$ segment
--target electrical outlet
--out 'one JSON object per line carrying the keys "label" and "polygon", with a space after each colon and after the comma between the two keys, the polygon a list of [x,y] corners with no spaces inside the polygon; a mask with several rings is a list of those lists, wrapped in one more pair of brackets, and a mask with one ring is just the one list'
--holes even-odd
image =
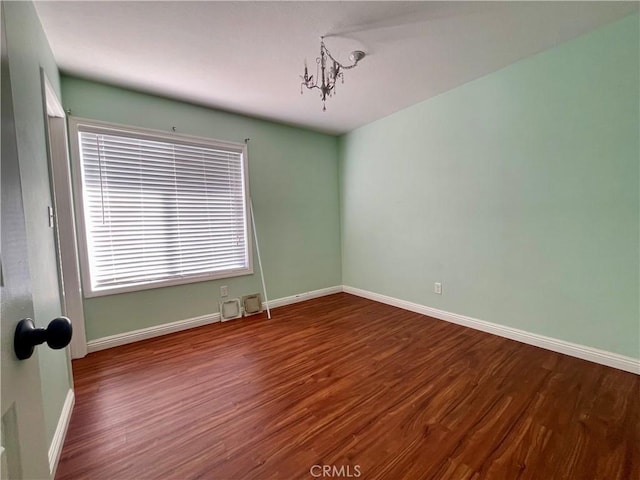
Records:
{"label": "electrical outlet", "polygon": [[220,289],[220,296],[223,297],[228,297],[229,293],[228,288],[228,286],[221,286]]}
{"label": "electrical outlet", "polygon": [[434,284],[434,293],[440,295],[442,294],[442,284],[438,282],[437,282],[435,283]]}

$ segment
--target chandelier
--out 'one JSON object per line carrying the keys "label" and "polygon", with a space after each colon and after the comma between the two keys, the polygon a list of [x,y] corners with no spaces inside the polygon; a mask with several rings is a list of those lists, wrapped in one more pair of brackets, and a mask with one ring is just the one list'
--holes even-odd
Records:
{"label": "chandelier", "polygon": [[[316,58],[317,69],[315,77],[308,74],[308,68],[305,60],[304,75],[299,77],[303,80],[301,83],[301,95],[303,92],[303,87],[320,90],[320,94],[323,104],[323,111],[326,111],[326,99],[333,96],[338,78],[344,84],[344,79],[343,70],[353,69],[365,56],[365,52],[358,50],[351,52],[350,59],[353,63],[350,65],[343,65],[335,59],[327,48],[324,43],[324,37],[321,37],[320,52],[320,56]],[[327,64],[329,59],[332,63],[328,68]]]}

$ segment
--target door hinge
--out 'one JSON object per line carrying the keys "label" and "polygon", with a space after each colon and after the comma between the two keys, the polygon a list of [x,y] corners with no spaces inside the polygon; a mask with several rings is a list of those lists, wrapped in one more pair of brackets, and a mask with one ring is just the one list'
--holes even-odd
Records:
{"label": "door hinge", "polygon": [[48,212],[48,219],[49,227],[52,228],[54,227],[54,210],[52,206],[48,206],[47,208]]}

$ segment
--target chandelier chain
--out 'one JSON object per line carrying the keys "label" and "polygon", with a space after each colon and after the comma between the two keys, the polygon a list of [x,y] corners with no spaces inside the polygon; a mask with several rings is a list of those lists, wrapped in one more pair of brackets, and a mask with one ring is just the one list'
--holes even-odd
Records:
{"label": "chandelier chain", "polygon": [[351,69],[357,66],[358,62],[359,61],[355,61],[352,65],[346,65],[346,66],[341,63],[334,58],[329,50],[326,46],[322,40],[321,43],[321,48],[323,48],[329,58],[338,65],[340,66],[340,68],[344,70]]}

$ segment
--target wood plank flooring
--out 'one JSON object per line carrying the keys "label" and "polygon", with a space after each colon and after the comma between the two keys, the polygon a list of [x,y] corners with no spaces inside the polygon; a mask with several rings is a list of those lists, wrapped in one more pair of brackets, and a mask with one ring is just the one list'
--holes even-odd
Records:
{"label": "wood plank flooring", "polygon": [[212,325],[99,352],[73,362],[76,404],[56,476],[57,480],[206,479],[303,479],[322,478],[405,479],[604,479],[640,479],[640,377],[634,375],[426,317],[347,294],[337,294],[273,310],[274,318],[255,317]]}

